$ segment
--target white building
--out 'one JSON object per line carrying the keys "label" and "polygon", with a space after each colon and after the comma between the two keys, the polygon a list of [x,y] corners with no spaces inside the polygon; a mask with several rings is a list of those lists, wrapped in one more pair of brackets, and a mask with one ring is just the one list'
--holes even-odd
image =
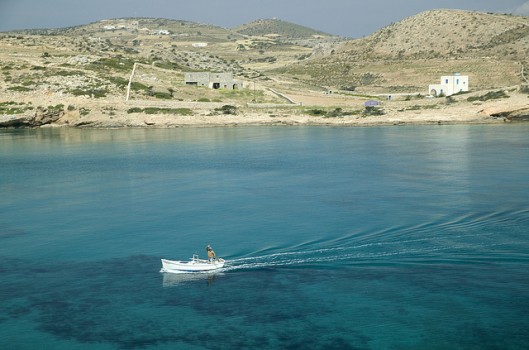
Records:
{"label": "white building", "polygon": [[462,92],[469,91],[469,77],[460,75],[459,73],[456,73],[451,76],[442,76],[439,84],[435,84],[429,85],[429,94],[433,96],[441,96],[439,95],[449,96]]}

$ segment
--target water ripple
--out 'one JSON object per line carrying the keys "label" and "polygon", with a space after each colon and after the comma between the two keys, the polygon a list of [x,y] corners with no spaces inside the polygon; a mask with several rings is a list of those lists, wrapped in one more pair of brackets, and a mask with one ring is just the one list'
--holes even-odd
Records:
{"label": "water ripple", "polygon": [[[237,270],[303,266],[333,263],[340,265],[360,264],[364,265],[386,263],[390,264],[411,263],[421,264],[442,263],[458,264],[477,263],[493,263],[522,261],[529,262],[529,254],[516,246],[520,236],[515,233],[529,218],[529,209],[514,211],[505,210],[500,212],[478,213],[466,213],[451,219],[443,218],[433,222],[423,223],[411,226],[399,225],[375,232],[352,232],[340,237],[303,243],[289,248],[283,247],[281,252],[271,252],[273,248],[260,250],[250,257],[230,259],[223,271]],[[512,235],[498,234],[495,229],[499,225],[503,226],[512,225]]]}

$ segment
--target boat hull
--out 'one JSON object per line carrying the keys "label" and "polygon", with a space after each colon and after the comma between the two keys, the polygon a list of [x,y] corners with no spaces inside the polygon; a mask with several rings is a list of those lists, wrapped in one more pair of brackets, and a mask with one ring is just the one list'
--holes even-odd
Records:
{"label": "boat hull", "polygon": [[204,272],[211,271],[219,269],[223,267],[225,262],[224,259],[216,259],[211,262],[207,260],[193,258],[189,261],[176,261],[164,259],[161,259],[162,265],[162,272],[171,272],[175,273],[190,272]]}

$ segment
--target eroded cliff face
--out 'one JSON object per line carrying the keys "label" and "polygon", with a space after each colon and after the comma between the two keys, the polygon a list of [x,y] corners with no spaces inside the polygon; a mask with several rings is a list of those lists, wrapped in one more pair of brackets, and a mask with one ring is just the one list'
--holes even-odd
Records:
{"label": "eroded cliff face", "polygon": [[7,128],[38,127],[57,123],[64,117],[66,112],[63,109],[38,107],[34,113],[30,114],[23,114],[11,116],[8,115],[4,116],[0,116],[0,127]]}
{"label": "eroded cliff face", "polygon": [[529,121],[529,107],[525,108],[523,108],[518,110],[501,112],[493,114],[490,116],[497,118],[503,118],[509,121]]}

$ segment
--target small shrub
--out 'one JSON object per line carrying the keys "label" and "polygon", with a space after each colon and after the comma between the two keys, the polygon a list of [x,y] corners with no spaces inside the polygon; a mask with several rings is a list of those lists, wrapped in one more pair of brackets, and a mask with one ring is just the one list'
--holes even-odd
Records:
{"label": "small shrub", "polygon": [[11,102],[6,102],[0,103],[0,114],[10,115],[21,114],[27,111],[28,110],[33,110],[33,107],[27,104],[20,104],[16,102],[10,101]]}
{"label": "small shrub", "polygon": [[217,112],[221,112],[222,114],[229,115],[236,115],[237,113],[237,107],[232,105],[225,105],[220,108],[216,108],[215,111]]}
{"label": "small shrub", "polygon": [[156,98],[161,99],[171,99],[172,97],[173,96],[169,93],[163,92],[153,92],[153,96]]}
{"label": "small shrub", "polygon": [[65,76],[63,77],[70,76],[84,76],[85,74],[85,73],[81,71],[71,70],[60,70],[53,73],[48,75],[61,76]]}
{"label": "small shrub", "polygon": [[71,89],[70,93],[75,96],[84,96],[84,95],[93,97],[94,98],[98,98],[105,97],[108,92],[106,89],[85,89],[77,88],[72,90]]}
{"label": "small shrub", "polygon": [[385,114],[384,110],[380,108],[371,106],[366,106],[363,113],[363,116],[380,116]]}
{"label": "small shrub", "polygon": [[132,114],[130,113],[135,113],[158,114],[165,114],[184,115],[188,116],[189,115],[193,115],[193,111],[191,109],[187,108],[166,108],[148,107],[143,109],[138,107],[134,107],[127,110],[127,113]]}
{"label": "small shrub", "polygon": [[342,117],[348,115],[353,115],[361,113],[358,111],[346,111],[339,107],[335,108],[335,109],[330,111],[321,109],[311,109],[306,111],[306,113],[312,116],[321,116],[327,118],[331,118]]}
{"label": "small shrub", "polygon": [[123,88],[127,86],[128,84],[128,80],[124,78],[114,76],[110,76],[106,78],[115,85],[120,88]]}
{"label": "small shrub", "polygon": [[26,92],[31,91],[31,89],[24,86],[12,86],[14,87],[9,87],[7,90],[19,92]]}
{"label": "small shrub", "polygon": [[143,111],[144,110],[138,107],[134,107],[127,110],[128,115],[129,114],[136,113],[142,113]]}
{"label": "small shrub", "polygon": [[90,113],[90,109],[82,107],[79,109],[80,115],[81,116],[85,116],[89,114]]}
{"label": "small shrub", "polygon": [[131,71],[134,63],[132,60],[119,57],[115,57],[113,58],[102,58],[95,62],[91,63],[89,67],[96,69],[116,70],[119,71]]}
{"label": "small shrub", "polygon": [[487,93],[487,94],[480,96],[472,96],[466,99],[470,102],[481,101],[486,101],[494,99],[510,98],[509,97],[503,90],[498,90],[500,91],[492,91]]}
{"label": "small shrub", "polygon": [[345,91],[355,92],[354,91],[356,90],[357,86],[353,85],[348,85],[350,86],[342,86],[341,89]]}
{"label": "small shrub", "polygon": [[63,104],[59,104],[54,106],[51,105],[46,108],[50,111],[62,111],[64,110],[64,106]]}
{"label": "small shrub", "polygon": [[209,98],[200,98],[196,101],[199,102],[211,102]]}
{"label": "small shrub", "polygon": [[112,116],[116,115],[115,111],[117,110],[115,109],[117,108],[109,106],[111,107],[106,107],[102,109],[106,112],[103,112],[104,115],[107,111],[109,115]]}
{"label": "small shrub", "polygon": [[[150,87],[147,86],[141,83],[137,82],[132,82],[131,87],[132,90],[135,91],[150,91]],[[128,85],[128,82],[127,83]]]}
{"label": "small shrub", "polygon": [[308,114],[312,116],[322,116],[326,115],[326,111],[321,109],[311,109],[307,111]]}
{"label": "small shrub", "polygon": [[139,113],[143,112],[143,109],[142,109],[138,107],[131,107],[133,108],[129,108],[127,111],[128,114],[135,113]]}

